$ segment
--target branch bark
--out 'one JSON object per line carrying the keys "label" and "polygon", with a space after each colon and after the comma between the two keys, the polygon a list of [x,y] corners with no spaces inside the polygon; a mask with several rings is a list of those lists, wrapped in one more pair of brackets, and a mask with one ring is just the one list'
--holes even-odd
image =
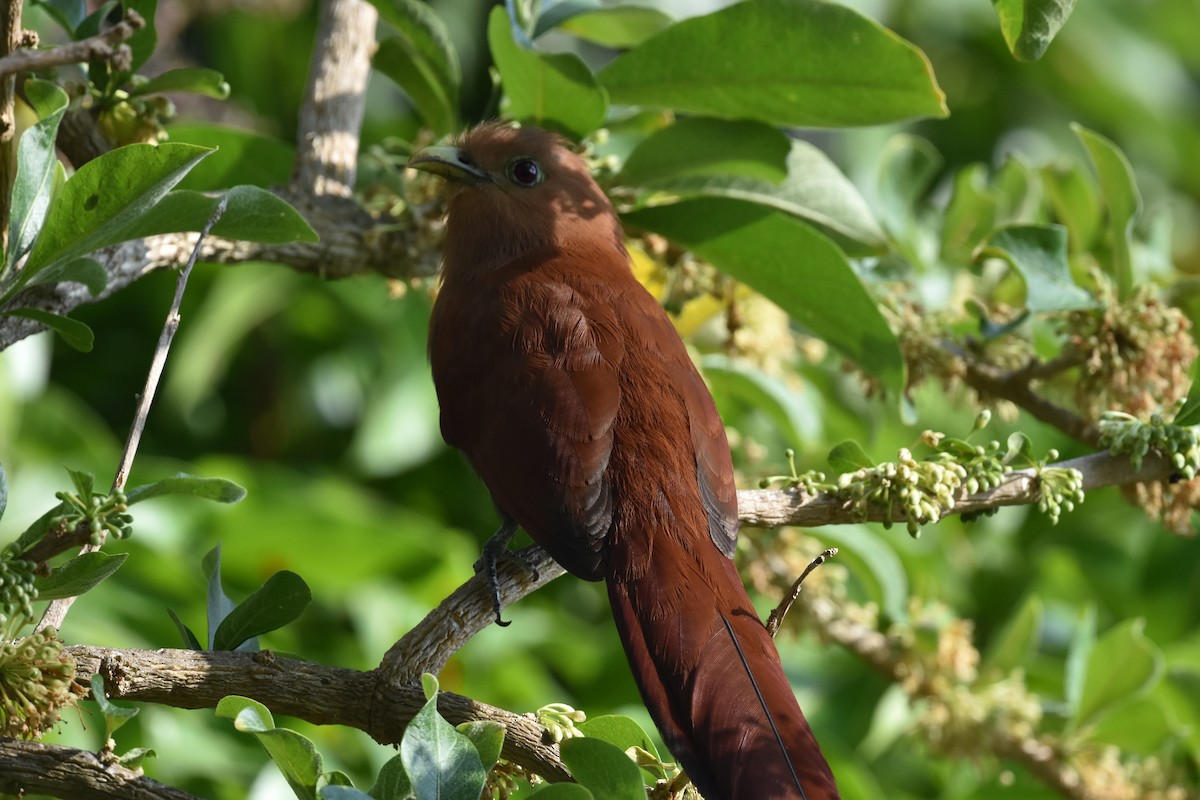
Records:
{"label": "branch bark", "polygon": [[[249,697],[266,705],[275,714],[290,716],[319,725],[344,725],[362,730],[382,744],[399,744],[408,721],[426,702],[419,683],[404,686],[388,683],[379,669],[365,672],[276,657],[269,651],[249,653],[227,651],[157,650],[119,650],[79,645],[65,648],[76,661],[76,680],[87,685],[95,673],[103,676],[109,697],[189,709],[214,708],[223,697],[234,694]],[[483,720],[500,722],[507,727],[502,756],[553,781],[569,780],[569,774],[559,758],[557,746],[548,742],[543,728],[531,717],[515,714],[448,692],[441,692],[438,701],[439,712],[453,724]]]}
{"label": "branch bark", "polygon": [[296,163],[291,185],[295,190],[319,196],[328,195],[350,198],[354,189],[361,123],[364,110],[377,15],[376,9],[364,0],[322,0],[317,37],[305,100],[300,112]]}
{"label": "branch bark", "polygon": [[95,36],[49,49],[37,50],[24,48],[16,49],[0,59],[0,77],[5,79],[22,72],[42,70],[54,67],[97,60],[108,60],[122,56],[121,45],[146,23],[135,11],[129,10],[125,19]]}
{"label": "branch bark", "polygon": [[57,745],[0,738],[0,793],[20,797],[30,794],[45,795],[72,800],[200,800],[196,796],[148,778],[133,770],[107,762],[95,753]]}

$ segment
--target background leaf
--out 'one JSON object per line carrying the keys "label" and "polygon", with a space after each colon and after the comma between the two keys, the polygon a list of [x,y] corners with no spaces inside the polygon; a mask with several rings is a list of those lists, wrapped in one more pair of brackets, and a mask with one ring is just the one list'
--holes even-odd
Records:
{"label": "background leaf", "polygon": [[756,289],[789,313],[794,320],[826,341],[873,376],[898,397],[903,384],[903,365],[896,340],[875,304],[847,262],[845,255],[828,239],[793,217],[736,200],[699,199],[637,211],[623,216],[628,223],[654,231],[685,246],[729,274]]}
{"label": "background leaf", "polygon": [[760,0],[736,4],[705,16],[682,20],[609,63],[598,75],[614,103],[663,107],[720,117],[754,119],[776,125],[829,127],[876,124],[921,116],[944,116],[948,113],[927,61],[921,51],[871,20],[847,8],[814,0]]}
{"label": "background leaf", "polygon": [[1014,56],[1020,61],[1035,61],[1040,58],[1069,17],[1075,5],[1075,0],[993,0],[993,5],[997,13],[1006,43]]}
{"label": "background leaf", "polygon": [[977,260],[985,258],[1000,258],[1017,270],[1026,283],[1026,306],[1032,313],[1094,308],[1100,304],[1092,295],[1078,286],[1071,275],[1067,257],[1066,229],[1059,225],[1015,226],[1002,227],[994,232],[976,255]]}
{"label": "background leaf", "polygon": [[491,10],[488,28],[488,41],[509,102],[508,112],[513,118],[555,130],[577,139],[591,132],[603,122],[607,108],[607,99],[591,72],[578,56],[572,53],[545,54],[524,49],[513,38],[511,21],[503,8],[497,7]]}

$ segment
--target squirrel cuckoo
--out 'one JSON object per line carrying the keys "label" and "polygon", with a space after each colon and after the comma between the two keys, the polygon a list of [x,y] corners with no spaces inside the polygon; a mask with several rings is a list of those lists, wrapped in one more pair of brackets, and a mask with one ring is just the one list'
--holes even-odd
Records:
{"label": "squirrel cuckoo", "polygon": [[838,797],[832,774],[794,697],[774,645],[754,611],[733,564],[738,522],[730,449],[712,398],[662,307],[635,279],[615,211],[580,159],[555,134],[488,122],[464,134],[453,147],[431,147],[412,156],[409,166],[448,178],[449,196],[442,282],[431,316],[429,348],[444,440],[462,451],[486,484],[504,521],[498,537],[502,548],[518,523],[568,571],[587,580],[605,580],[618,631],[640,692],[666,743],[706,800],[827,800]]}

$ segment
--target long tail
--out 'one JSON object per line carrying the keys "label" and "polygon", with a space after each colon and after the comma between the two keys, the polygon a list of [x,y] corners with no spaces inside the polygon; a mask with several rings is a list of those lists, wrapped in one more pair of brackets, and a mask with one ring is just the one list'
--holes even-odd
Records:
{"label": "long tail", "polygon": [[698,551],[659,538],[648,567],[634,571],[639,576],[630,580],[609,579],[608,590],[616,624],[641,694],[669,748],[707,800],[834,800],[839,797],[831,772],[790,687],[774,644],[753,609],[732,562],[709,545]]}

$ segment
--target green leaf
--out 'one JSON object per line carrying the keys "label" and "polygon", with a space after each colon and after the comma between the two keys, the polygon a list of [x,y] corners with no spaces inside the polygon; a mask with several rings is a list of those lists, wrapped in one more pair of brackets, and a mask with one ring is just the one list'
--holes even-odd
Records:
{"label": "green leaf", "polygon": [[1095,181],[1083,166],[1076,163],[1047,165],[1040,170],[1041,182],[1056,219],[1067,226],[1069,233],[1069,241],[1072,252],[1088,252],[1093,249],[1095,237],[1101,226],[1101,206]]}
{"label": "green leaf", "polygon": [[322,800],[378,800],[369,794],[351,786],[341,785],[328,785],[320,788],[318,792],[318,797]]}
{"label": "green leaf", "polygon": [[978,245],[995,226],[998,213],[996,197],[987,184],[988,168],[981,164],[972,164],[962,169],[954,176],[953,193],[943,216],[941,231],[941,253],[944,260],[955,265],[969,263]]}
{"label": "green leaf", "polygon": [[704,198],[635,211],[623,217],[631,224],[661,234],[681,244],[730,275],[756,289],[789,313],[795,321],[828,343],[881,382],[885,389],[899,396],[904,384],[904,365],[895,336],[841,250],[826,237],[794,217],[755,204],[720,198]]}
{"label": "green leaf", "polygon": [[907,134],[898,134],[887,141],[880,159],[878,189],[881,217],[887,228],[895,235],[899,236],[909,229],[916,216],[916,208],[921,198],[925,195],[943,164],[942,156],[927,140]]}
{"label": "green leaf", "polygon": [[489,769],[496,764],[501,754],[506,728],[503,724],[491,721],[474,721],[456,725],[456,730],[468,738],[475,747],[485,768]]}
{"label": "green leaf", "polygon": [[94,475],[89,472],[66,468],[66,469],[74,487],[81,500],[87,504],[94,492]]}
{"label": "green leaf", "polygon": [[254,734],[283,775],[300,800],[317,800],[317,786],[322,774],[321,759],[311,740],[291,730],[276,728],[271,714],[265,706],[249,698],[234,696],[228,696],[219,701],[216,710],[217,717],[232,719],[236,730]]}
{"label": "green leaf", "polygon": [[682,119],[653,133],[640,142],[629,156],[616,179],[617,183],[625,185],[644,185],[655,181],[698,175],[715,175],[742,176],[779,184],[788,175],[787,162],[790,146],[787,136],[775,128],[762,123],[745,120],[732,121],[701,117]]}
{"label": "green leaf", "polygon": [[988,668],[1002,674],[1007,674],[1018,668],[1024,667],[1034,653],[1040,637],[1045,608],[1039,596],[1030,593],[1026,598],[1022,605],[988,646],[984,664]]}
{"label": "green leaf", "polygon": [[412,787],[404,768],[402,755],[398,754],[386,762],[381,769],[369,793],[374,800],[405,800],[412,795]]}
{"label": "green leaf", "polygon": [[57,21],[73,39],[77,27],[87,15],[87,5],[86,0],[34,0],[34,5],[42,9]]}
{"label": "green leaf", "polygon": [[831,468],[840,473],[851,473],[861,469],[868,469],[874,467],[875,463],[858,442],[853,440],[846,440],[833,447],[827,457],[827,461]]}
{"label": "green leaf", "polygon": [[757,0],[751,3],[738,3],[705,16],[689,18],[671,26],[611,62],[598,74],[613,103],[663,108],[722,117],[754,119],[774,125],[827,127],[868,125],[926,116],[946,117],[948,111],[927,59],[919,49],[852,9],[815,0]]}
{"label": "green leaf", "polygon": [[72,261],[58,262],[41,271],[30,281],[30,285],[48,285],[71,281],[83,284],[94,298],[107,286],[108,274],[104,266],[95,260],[87,257],[83,257]]}
{"label": "green leaf", "polygon": [[1096,614],[1094,606],[1088,605],[1083,612],[1072,636],[1065,665],[1064,678],[1064,698],[1072,717],[1076,717],[1080,704],[1089,663],[1096,640]]}
{"label": "green leaf", "polygon": [[813,412],[805,406],[797,393],[780,378],[764,373],[761,368],[740,359],[730,358],[721,354],[708,354],[701,359],[702,370],[705,380],[713,385],[714,393],[722,392],[740,399],[749,407],[766,415],[777,428],[783,441],[796,443],[803,442],[812,437],[805,434],[814,429]]}
{"label": "green leaf", "polygon": [[1072,124],[1072,129],[1086,148],[1099,180],[1100,191],[1108,210],[1108,221],[1112,250],[1111,273],[1117,284],[1121,299],[1128,297],[1135,280],[1132,258],[1132,235],[1134,222],[1142,206],[1141,197],[1135,182],[1131,165],[1123,152],[1110,140],[1077,124]]}
{"label": "green leaf", "polygon": [[199,123],[187,124],[171,124],[167,129],[172,141],[183,142],[216,149],[212,155],[200,162],[179,184],[180,189],[203,191],[225,190],[235,185],[251,185],[269,187],[287,183],[295,160],[295,148],[291,143],[264,135],[223,126]]}
{"label": "green leaf", "polygon": [[853,245],[864,254],[884,247],[884,235],[865,201],[854,186],[823,152],[806,142],[796,141],[791,144],[787,162],[787,178],[779,183],[738,176],[692,176],[650,182],[645,188],[684,198],[706,196],[748,201],[774,208],[809,222],[839,239]]}
{"label": "green leaf", "polygon": [[295,620],[304,610],[311,601],[311,591],[302,578],[291,571],[280,571],[271,576],[258,590],[228,613],[220,623],[213,637],[212,650],[237,650],[244,642],[262,634],[275,630]]}
{"label": "green leaf", "polygon": [[[9,246],[4,263],[5,269],[11,269],[31,248],[43,224],[52,198],[55,171],[58,163],[55,144],[58,127],[69,102],[67,94],[55,84],[47,81],[32,79],[25,82],[25,92],[30,104],[39,117],[38,121],[21,134],[18,145],[16,174],[12,188],[11,202]],[[27,267],[18,278],[21,284],[27,282],[31,274]]]}
{"label": "green leaf", "polygon": [[91,352],[94,341],[94,335],[92,331],[86,324],[70,318],[35,308],[26,307],[4,311],[0,316],[15,316],[33,320],[58,333],[69,346],[81,352]]}
{"label": "green leaf", "polygon": [[838,525],[823,528],[820,535],[824,544],[837,546],[839,550],[837,561],[851,570],[866,587],[870,597],[891,620],[907,620],[910,589],[904,565],[891,544],[870,527],[863,525]]}
{"label": "green leaf", "polygon": [[416,109],[426,124],[439,136],[447,134],[457,128],[457,99],[447,94],[447,87],[433,65],[424,59],[416,44],[407,38],[399,36],[391,36],[380,41],[372,61],[373,67],[393,81],[411,98]]}
{"label": "green leaf", "polygon": [[125,8],[134,10],[144,19],[145,25],[134,33],[125,43],[130,49],[133,55],[129,70],[130,74],[137,72],[153,53],[157,45],[157,34],[155,24],[158,0],[122,0],[122,4]]}
{"label": "green leaf", "polygon": [[[1187,426],[1200,423],[1200,378],[1200,360],[1193,363],[1191,378],[1192,382],[1187,395],[1172,423],[1176,425]],[[0,508],[0,515],[2,515],[2,508]]]}
{"label": "green leaf", "polygon": [[659,9],[637,6],[620,6],[599,9],[575,15],[559,24],[559,28],[582,39],[608,48],[621,49],[637,46],[648,38],[669,26],[673,21],[672,17]]}
{"label": "green leaf", "polygon": [[167,612],[179,632],[185,648],[195,650],[202,650],[204,649],[198,639],[188,626],[186,626],[173,609],[168,608]]}
{"label": "green leaf", "polygon": [[134,88],[129,94],[136,96],[172,92],[182,92],[202,95],[221,100],[227,99],[230,93],[230,87],[223,74],[215,70],[206,68],[180,68],[167,71]]}
{"label": "green leaf", "polygon": [[127,490],[127,506],[155,497],[167,495],[187,495],[199,497],[223,503],[232,503],[240,501],[246,494],[246,490],[234,482],[221,478],[205,478],[181,473],[177,475]]}
{"label": "green leaf", "polygon": [[93,588],[110,576],[122,565],[128,556],[127,553],[111,554],[98,551],[80,554],[53,570],[50,575],[35,577],[39,600],[51,600],[80,596]]}
{"label": "green leaf", "polygon": [[99,674],[93,674],[90,683],[92,697],[105,719],[107,738],[111,738],[111,734],[139,713],[140,709],[136,707],[119,706],[108,699],[105,693],[104,678]]}
{"label": "green leaf", "polygon": [[436,798],[479,798],[486,779],[486,771],[473,744],[440,716],[437,710],[436,682],[431,684],[422,676],[428,700],[407,726],[400,747],[402,761],[417,798],[421,800]]}
{"label": "green leaf", "polygon": [[128,239],[127,231],[185,175],[194,165],[212,151],[192,145],[165,143],[160,145],[134,144],[111,151],[85,164],[67,182],[53,203],[44,226],[31,251],[24,270],[34,273],[58,261],[72,260],[105,246]]}
{"label": "green leaf", "polygon": [[221,546],[219,542],[202,558],[202,569],[207,579],[206,602],[206,612],[208,636],[208,649],[214,650],[217,630],[234,608],[236,604],[224,593],[221,577]]}
{"label": "green leaf", "polygon": [[606,95],[582,60],[573,53],[546,54],[522,48],[514,39],[510,19],[502,7],[492,8],[489,19],[488,42],[509,101],[508,114],[515,119],[553,129],[577,139],[595,130],[604,120],[607,109]]}
{"label": "green leaf", "polygon": [[2,519],[7,506],[8,495],[7,492],[7,479],[5,470],[2,463],[0,466],[0,519]]}
{"label": "green leaf", "polygon": [[1010,434],[1006,442],[1006,452],[1002,459],[1003,464],[1023,466],[1033,463],[1032,450],[1032,442],[1024,432],[1017,431]]}
{"label": "green leaf", "polygon": [[1094,308],[1100,304],[1093,296],[1076,284],[1071,274],[1067,256],[1067,235],[1065,227],[1058,225],[1014,225],[998,228],[975,254],[976,262],[989,258],[998,258],[1005,261],[1021,275],[1026,285],[1026,307],[1034,313]]}
{"label": "green leaf", "polygon": [[528,797],[535,797],[541,800],[594,800],[595,796],[586,788],[577,784],[558,783],[543,786],[529,793]]}
{"label": "green leaf", "polygon": [[[457,128],[457,115],[462,77],[459,59],[448,30],[440,17],[425,3],[414,0],[370,0],[379,11],[382,19],[393,27],[401,39],[409,45],[409,49],[420,64],[422,73],[434,76],[437,86],[436,91],[439,96],[444,97],[453,128]],[[407,91],[407,85],[401,84]]]}
{"label": "green leaf", "polygon": [[1021,61],[1036,61],[1042,56],[1057,33],[1066,22],[1074,7],[1076,0],[991,0],[998,16],[1005,41],[1014,57]]}
{"label": "green leaf", "polygon": [[145,759],[158,757],[156,752],[153,748],[140,747],[129,750],[118,757],[118,763],[127,768],[132,769],[137,769]]}
{"label": "green leaf", "polygon": [[1150,756],[1163,752],[1163,748],[1174,739],[1183,737],[1187,733],[1172,721],[1173,706],[1165,705],[1162,699],[1152,694],[1132,701],[1113,709],[1099,721],[1089,737],[1090,741],[1107,743],[1119,747],[1122,753]]}
{"label": "green leaf", "polygon": [[1162,655],[1156,646],[1144,636],[1145,621],[1141,619],[1130,619],[1118,624],[1097,640],[1087,660],[1087,667],[1078,704],[1074,707],[1071,722],[1074,727],[1095,721],[1118,705],[1143,694],[1162,674]]}
{"label": "green leaf", "polygon": [[596,717],[592,717],[579,724],[579,729],[588,737],[608,742],[624,752],[631,747],[638,747],[658,757],[658,751],[651,738],[642,727],[632,718],[621,715],[603,715]]}
{"label": "green leaf", "polygon": [[[227,205],[226,210],[211,231],[214,236],[269,244],[285,244],[299,241],[317,242],[318,236],[296,209],[276,194],[255,186],[240,185],[226,191]],[[138,219],[127,233],[129,238],[139,238],[164,233],[201,230],[211,217],[222,197],[184,190],[176,190],[169,193]]]}
{"label": "green leaf", "polygon": [[602,740],[586,737],[569,738],[560,743],[560,752],[563,760],[577,781],[588,789],[596,796],[611,800],[645,800],[646,794],[640,770],[621,748]]}
{"label": "green leaf", "polygon": [[550,30],[582,14],[601,10],[601,0],[544,0],[535,6],[536,19],[532,20],[532,37],[521,26],[525,15],[519,5],[513,0],[506,0],[505,5],[510,14],[515,17],[514,36],[525,46],[532,46],[532,40],[540,37]]}

